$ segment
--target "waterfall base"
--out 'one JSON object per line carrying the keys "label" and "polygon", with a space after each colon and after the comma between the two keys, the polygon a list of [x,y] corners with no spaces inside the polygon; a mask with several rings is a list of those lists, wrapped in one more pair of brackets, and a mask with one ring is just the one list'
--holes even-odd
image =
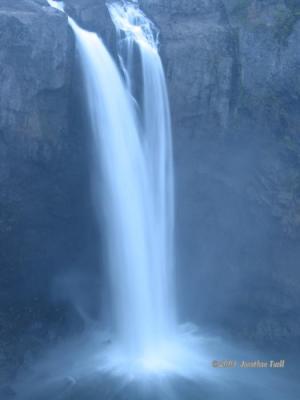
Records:
{"label": "waterfall base", "polygon": [[147,347],[139,354],[133,355],[124,348],[116,343],[108,347],[104,352],[99,355],[99,366],[103,371],[110,372],[115,375],[124,376],[130,379],[139,379],[144,378],[150,375],[158,375],[163,376],[176,375],[191,379],[195,378],[200,373],[202,362],[200,356],[201,341],[194,327],[190,325],[184,325],[178,332],[170,337],[163,339],[154,345]]}
{"label": "waterfall base", "polygon": [[185,327],[175,340],[167,341],[166,348],[161,352],[159,348],[139,359],[133,359],[109,339],[107,334],[99,335],[98,328],[89,334],[65,343],[43,355],[40,361],[26,367],[12,386],[17,395],[15,400],[100,400],[198,400],[202,399],[211,400],[238,399],[242,397],[260,400],[269,399],[293,399],[298,391],[297,358],[287,353],[281,353],[281,357],[286,360],[286,368],[278,370],[266,368],[213,368],[213,360],[267,360],[276,359],[276,354],[258,352],[252,348],[246,348],[245,344],[241,345],[226,343],[223,339],[200,336],[196,336],[190,328]]}

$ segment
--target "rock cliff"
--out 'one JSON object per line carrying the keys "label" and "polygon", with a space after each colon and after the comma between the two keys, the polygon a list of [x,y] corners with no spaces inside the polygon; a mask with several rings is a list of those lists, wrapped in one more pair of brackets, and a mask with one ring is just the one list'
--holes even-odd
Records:
{"label": "rock cliff", "polygon": [[[0,275],[0,369],[4,372],[6,366],[14,367],[25,360],[29,353],[34,353],[43,341],[50,342],[56,339],[64,330],[66,320],[73,315],[62,299],[58,299],[55,292],[55,283],[58,276],[64,276],[67,270],[92,259],[95,251],[87,249],[92,238],[93,225],[89,221],[89,203],[85,195],[87,190],[85,138],[84,133],[76,129],[73,96],[74,45],[72,35],[68,27],[66,16],[53,10],[43,1],[36,2],[28,0],[14,2],[1,0],[0,5],[0,151],[0,180],[1,184],[0,203]],[[1,373],[0,383],[7,378],[5,373]]]}
{"label": "rock cliff", "polygon": [[[196,293],[187,302],[187,310],[199,309],[201,318],[217,320],[232,331],[259,341],[284,341],[299,337],[300,323],[296,300],[300,292],[298,267],[300,231],[299,162],[300,97],[299,80],[300,54],[297,50],[300,30],[300,7],[297,1],[266,0],[224,1],[177,1],[143,0],[142,4],[147,13],[155,20],[161,32],[161,48],[168,80],[173,119],[177,181],[178,243],[183,282],[187,282],[181,297],[188,298],[184,293]],[[240,319],[246,312],[249,317]],[[189,283],[194,282],[192,291]]]}

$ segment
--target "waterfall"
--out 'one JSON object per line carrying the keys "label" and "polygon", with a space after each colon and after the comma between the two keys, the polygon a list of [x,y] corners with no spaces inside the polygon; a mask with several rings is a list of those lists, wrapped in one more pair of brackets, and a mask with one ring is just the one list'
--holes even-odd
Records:
{"label": "waterfall", "polygon": [[[123,2],[108,3],[109,12],[117,30],[120,63],[126,79],[128,89],[134,94],[132,88],[136,75],[141,76],[142,83],[141,104],[140,108],[142,112],[140,116],[142,129],[141,135],[143,148],[143,153],[146,165],[150,187],[150,196],[148,208],[148,221],[150,253],[150,271],[152,291],[152,297],[151,301],[154,308],[156,329],[158,333],[159,341],[163,341],[173,333],[176,325],[173,292],[174,279],[173,260],[174,210],[173,167],[171,129],[169,105],[164,72],[158,50],[157,30],[153,24],[144,14],[136,4]],[[132,66],[137,64],[135,47],[139,50],[141,75]]]}
{"label": "waterfall", "polygon": [[[173,292],[173,247],[174,211],[172,142],[169,106],[164,73],[158,50],[157,30],[136,5],[124,2],[107,5],[118,33],[120,48],[119,53],[121,72],[98,36],[79,27],[71,17],[67,18],[74,33],[82,71],[87,101],[87,107],[93,138],[94,158],[92,164],[92,175],[95,203],[100,216],[105,216],[105,226],[100,228],[105,232],[108,257],[107,266],[112,296],[112,320],[113,334],[111,347],[106,353],[104,362],[108,368],[127,371],[132,369],[161,370],[178,369],[178,356],[182,358],[183,353],[177,344],[178,329],[176,322]],[[132,88],[134,77],[132,66],[134,59],[133,50],[136,45],[139,52],[142,81],[142,93],[139,100],[135,100]],[[63,11],[63,4],[49,0],[50,5]]]}

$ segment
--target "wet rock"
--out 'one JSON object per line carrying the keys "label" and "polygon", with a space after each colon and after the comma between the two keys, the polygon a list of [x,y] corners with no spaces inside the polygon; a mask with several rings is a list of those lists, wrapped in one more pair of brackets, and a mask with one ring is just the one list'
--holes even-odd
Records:
{"label": "wet rock", "polygon": [[86,188],[85,161],[85,144],[84,133],[71,128],[73,118],[71,112],[73,105],[71,86],[74,58],[74,39],[69,28],[66,15],[49,7],[46,2],[26,0],[14,2],[2,0],[0,4],[0,91],[0,181],[1,185],[0,204],[1,311],[0,332],[0,348],[5,354],[7,368],[16,370],[23,364],[25,356],[32,346],[39,351],[47,341],[46,335],[38,332],[30,332],[31,341],[27,339],[30,328],[36,321],[61,333],[69,316],[75,313],[64,304],[54,304],[54,281],[57,273],[77,265],[85,246],[87,213],[84,193]]}
{"label": "wet rock", "polygon": [[115,29],[111,20],[106,3],[106,1],[102,0],[98,1],[92,0],[78,0],[74,1],[70,0],[65,1],[67,11],[75,20],[80,26],[90,31],[97,32],[107,45],[111,48],[115,47],[115,39],[116,41]]}

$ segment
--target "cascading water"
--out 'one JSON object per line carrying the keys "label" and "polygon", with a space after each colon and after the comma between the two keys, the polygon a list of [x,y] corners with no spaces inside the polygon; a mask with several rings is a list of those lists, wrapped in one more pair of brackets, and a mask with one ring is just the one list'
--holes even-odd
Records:
{"label": "cascading water", "polygon": [[[116,370],[122,373],[135,373],[141,370],[156,372],[180,372],[182,367],[189,368],[190,352],[185,348],[186,336],[179,333],[176,323],[173,293],[173,241],[174,217],[172,149],[169,107],[164,74],[157,47],[156,29],[135,4],[115,3],[108,6],[113,21],[119,33],[119,39],[126,41],[127,55],[120,53],[123,71],[127,78],[127,85],[123,80],[118,68],[99,37],[94,33],[83,30],[69,16],[69,23],[74,32],[82,69],[87,98],[89,118],[91,124],[95,157],[93,161],[93,187],[98,208],[106,217],[106,233],[108,252],[108,265],[113,305],[113,319],[114,333],[111,346],[104,353],[102,358],[103,368]],[[134,45],[138,46],[141,59],[143,83],[142,115],[138,115],[130,84],[133,77],[127,62],[132,56],[131,51]],[[49,0],[50,5],[63,11],[63,4]]]}
{"label": "cascading water", "polygon": [[160,57],[158,53],[158,33],[154,25],[141,11],[135,3],[117,2],[107,5],[118,34],[119,56],[123,70],[125,74],[129,90],[131,89],[135,71],[132,67],[134,60],[134,46],[138,48],[141,61],[142,93],[141,97],[142,107],[141,121],[143,129],[142,135],[144,156],[147,165],[148,177],[151,188],[151,204],[152,212],[150,221],[151,271],[153,290],[153,300],[156,313],[156,323],[164,337],[174,330],[175,324],[175,311],[172,285],[174,280],[173,263],[174,207],[173,170],[172,142],[169,104],[164,73]]}

